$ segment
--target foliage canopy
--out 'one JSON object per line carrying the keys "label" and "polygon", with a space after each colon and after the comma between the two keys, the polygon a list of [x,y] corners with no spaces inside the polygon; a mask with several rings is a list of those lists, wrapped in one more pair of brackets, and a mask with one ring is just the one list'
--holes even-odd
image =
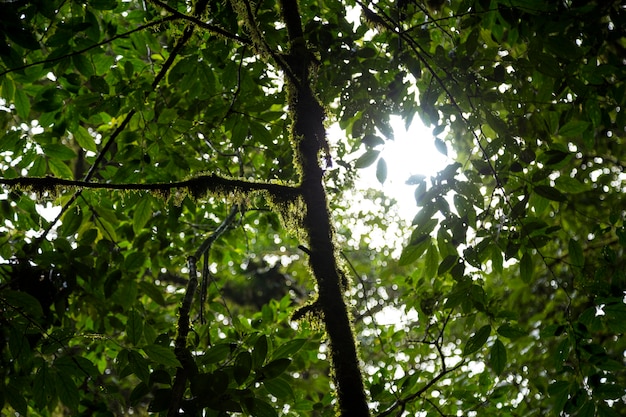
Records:
{"label": "foliage canopy", "polygon": [[[360,1],[296,1],[68,0],[19,0],[0,3],[0,134],[0,210],[4,221],[0,226],[0,406],[4,412],[25,415],[154,415],[350,416],[375,415],[626,416],[626,319],[625,206],[626,8],[621,1],[540,0]],[[359,169],[375,165],[380,183],[386,181],[386,164],[379,152],[393,137],[389,116],[398,114],[410,126],[416,115],[433,133],[437,147],[452,163],[435,175],[408,178],[415,188],[416,217],[408,226],[395,215],[394,206],[380,191],[368,190],[357,195],[381,206],[377,212],[358,212],[350,198]],[[395,237],[371,246],[376,232],[401,226],[402,254],[394,259]],[[344,136],[328,141],[323,130],[335,123]],[[58,219],[46,220],[43,207],[60,207]],[[378,324],[383,312],[401,317],[395,324]]]}

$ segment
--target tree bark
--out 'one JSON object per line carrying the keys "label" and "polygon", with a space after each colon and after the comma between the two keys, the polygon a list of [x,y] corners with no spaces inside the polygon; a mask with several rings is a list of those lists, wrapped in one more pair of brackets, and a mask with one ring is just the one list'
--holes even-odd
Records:
{"label": "tree bark", "polygon": [[344,297],[344,279],[337,262],[334,234],[327,202],[327,197],[323,182],[323,170],[321,165],[320,152],[328,152],[324,124],[324,112],[312,89],[308,70],[313,63],[313,56],[308,50],[303,36],[301,20],[296,0],[281,0],[281,6],[290,41],[290,49],[286,61],[289,68],[285,76],[289,91],[290,111],[294,120],[292,133],[297,161],[301,169],[301,191],[306,210],[302,224],[308,235],[310,254],[310,266],[318,285],[318,298],[315,304],[322,316],[329,339],[334,382],[336,386],[340,415],[346,417],[361,417],[370,415],[357,353],[356,345],[350,318]]}

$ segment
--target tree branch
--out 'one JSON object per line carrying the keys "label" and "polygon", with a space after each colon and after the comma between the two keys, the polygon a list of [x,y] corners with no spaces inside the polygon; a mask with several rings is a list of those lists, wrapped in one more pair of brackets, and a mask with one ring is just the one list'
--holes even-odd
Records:
{"label": "tree branch", "polygon": [[179,311],[178,328],[178,333],[175,342],[175,354],[181,365],[177,370],[172,389],[171,399],[167,415],[169,417],[174,417],[179,415],[180,406],[185,390],[187,381],[193,374],[197,373],[197,368],[189,350],[187,347],[187,338],[190,328],[190,310],[194,295],[198,285],[197,274],[196,259],[193,255],[188,258],[189,279],[186,291]]}
{"label": "tree branch", "polygon": [[86,181],[63,179],[49,176],[43,177],[0,178],[0,185],[29,189],[37,193],[55,192],[60,188],[99,189],[135,191],[148,191],[168,195],[172,189],[186,189],[196,199],[212,193],[226,195],[233,195],[248,194],[254,192],[268,192],[272,197],[287,198],[296,198],[301,194],[298,187],[270,182],[257,182],[223,177],[213,174],[209,174],[177,182],[163,183],[149,183],[145,184],[135,183],[95,183]]}
{"label": "tree branch", "polygon": [[455,366],[446,370],[443,370],[416,392],[404,398],[397,401],[391,406],[388,409],[377,415],[377,417],[382,417],[390,415],[393,411],[399,407],[402,409],[404,409],[408,403],[419,397],[433,386],[442,378],[446,375],[458,369],[466,363],[462,361]]}
{"label": "tree branch", "polygon": [[[192,36],[194,29],[194,25],[188,25],[185,29],[183,34],[178,41],[170,54],[153,81],[151,87],[156,89],[171,67],[184,46]],[[85,182],[90,181],[106,154],[115,142],[116,138],[122,133],[136,112],[136,109],[131,109],[124,119],[107,140],[84,179]],[[63,206],[61,210],[57,216],[36,240],[38,246],[46,237],[65,212],[74,202],[79,197],[82,190],[78,190]],[[203,12],[208,0],[206,1],[197,1],[194,13],[199,15]],[[175,20],[172,16],[169,20]]]}
{"label": "tree branch", "polygon": [[151,27],[160,25],[167,22],[179,19],[179,16],[168,16],[164,18],[156,21],[147,23],[129,31],[112,37],[113,38],[106,39],[100,42],[76,51],[58,57],[45,59],[20,66],[14,68],[10,68],[0,72],[0,77],[9,73],[20,71],[37,65],[51,63],[82,54],[90,50],[107,44],[115,40],[129,36],[131,34]]}
{"label": "tree branch", "polygon": [[251,45],[251,40],[229,32],[221,28],[221,27],[204,22],[194,16],[187,15],[178,11],[178,10],[159,0],[147,0],[150,2],[168,11],[177,19],[181,19],[186,20],[201,28],[206,30],[214,34],[222,36],[228,39],[237,41],[245,45]]}

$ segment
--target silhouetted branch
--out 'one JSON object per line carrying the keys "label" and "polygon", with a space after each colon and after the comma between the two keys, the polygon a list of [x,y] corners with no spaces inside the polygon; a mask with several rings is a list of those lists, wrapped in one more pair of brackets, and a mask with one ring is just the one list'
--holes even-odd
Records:
{"label": "silhouetted branch", "polygon": [[188,258],[189,279],[186,291],[179,311],[178,328],[178,332],[175,343],[175,354],[181,365],[177,370],[172,389],[171,399],[167,415],[169,417],[174,417],[179,415],[180,404],[182,400],[187,382],[190,376],[197,373],[197,368],[189,350],[187,347],[187,338],[190,328],[190,310],[194,295],[198,285],[197,274],[196,259],[193,255]]}
{"label": "silhouetted branch", "polygon": [[442,378],[446,375],[458,369],[466,363],[462,361],[455,366],[441,372],[416,392],[408,396],[397,401],[391,406],[388,409],[377,415],[377,417],[382,417],[390,415],[395,410],[399,408],[402,410],[404,410],[407,404],[419,397],[433,386]]}
{"label": "silhouetted branch", "polygon": [[61,188],[98,189],[134,191],[148,191],[162,194],[166,196],[174,189],[186,189],[193,197],[198,198],[208,194],[236,195],[254,192],[267,192],[282,199],[299,196],[300,192],[299,188],[289,185],[285,185],[269,182],[257,182],[223,177],[213,174],[196,177],[182,181],[166,183],[149,183],[145,184],[137,183],[95,183],[84,181],[57,178],[49,176],[43,177],[0,178],[0,184],[5,186],[25,188],[37,193],[54,192]]}

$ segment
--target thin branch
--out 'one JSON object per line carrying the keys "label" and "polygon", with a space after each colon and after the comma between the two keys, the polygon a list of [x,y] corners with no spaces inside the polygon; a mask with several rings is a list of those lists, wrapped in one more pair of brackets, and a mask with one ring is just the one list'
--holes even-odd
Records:
{"label": "thin branch", "polygon": [[[84,179],[84,183],[90,181],[99,166],[104,159],[106,154],[115,142],[116,138],[123,132],[136,112],[136,109],[131,109],[124,119],[111,135],[100,151],[97,157]],[[186,27],[184,33],[178,41],[170,54],[153,81],[151,85],[152,89],[156,89],[171,67],[184,46],[192,36],[195,27],[190,25]],[[76,192],[70,199],[70,200],[63,205],[61,210],[57,216],[36,240],[37,247],[41,243],[67,210],[75,201],[82,191],[82,189]],[[201,7],[200,2],[196,6],[196,8]]]}
{"label": "thin branch", "polygon": [[196,259],[193,255],[188,258],[189,279],[186,291],[179,311],[178,328],[178,333],[175,342],[175,354],[181,365],[177,370],[172,389],[170,404],[167,415],[169,417],[174,417],[179,415],[180,404],[185,391],[187,381],[190,375],[198,371],[187,347],[187,338],[190,328],[190,311],[194,295],[198,285],[197,274]]}
{"label": "thin branch", "polygon": [[237,41],[245,45],[251,45],[251,40],[229,32],[222,28],[202,21],[196,17],[184,14],[174,8],[159,0],[147,0],[150,2],[166,10],[178,19],[186,20],[205,30],[217,35],[220,35],[226,38]]}
{"label": "thin branch", "polygon": [[412,401],[416,398],[421,396],[421,395],[432,387],[441,379],[446,375],[458,369],[466,363],[462,361],[455,366],[445,371],[442,371],[425,385],[416,392],[404,398],[397,401],[391,406],[388,409],[377,415],[377,417],[382,417],[387,416],[394,412],[398,408],[404,409],[408,403]]}
{"label": "thin branch", "polygon": [[37,65],[51,63],[82,54],[90,50],[107,44],[118,39],[127,37],[131,34],[151,27],[160,25],[167,22],[179,19],[181,17],[175,16],[168,16],[164,18],[156,21],[147,23],[129,31],[112,37],[113,38],[106,39],[100,42],[76,51],[57,57],[34,62],[18,67],[6,69],[0,73],[0,77],[9,73],[23,70]]}
{"label": "thin branch", "polygon": [[208,287],[208,283],[210,274],[209,267],[209,252],[212,245],[230,226],[236,215],[241,208],[237,205],[233,205],[229,214],[215,230],[200,246],[196,251],[194,256],[197,258],[203,257],[202,277],[200,295],[200,319],[203,324],[204,322],[204,306],[206,299]]}
{"label": "thin branch", "polygon": [[212,234],[204,241],[196,251],[194,255],[197,259],[198,258],[205,254],[211,247],[214,242],[227,230],[234,219],[236,215],[240,209],[238,205],[234,205],[231,209],[229,214],[222,222]]}

